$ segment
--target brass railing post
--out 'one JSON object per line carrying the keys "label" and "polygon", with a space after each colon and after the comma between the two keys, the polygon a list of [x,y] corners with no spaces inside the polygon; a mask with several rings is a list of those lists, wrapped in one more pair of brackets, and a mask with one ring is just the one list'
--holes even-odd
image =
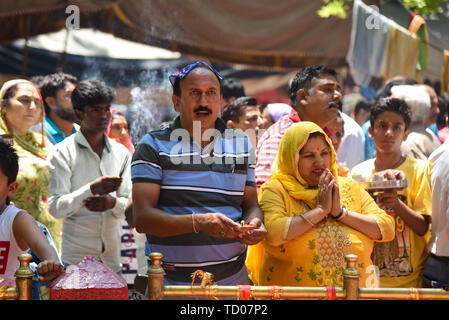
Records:
{"label": "brass railing post", "polygon": [[162,254],[157,252],[150,253],[151,265],[147,272],[148,278],[148,300],[162,300],[164,296],[163,289],[164,277],[166,273],[165,272],[161,265],[161,261],[163,256]]}
{"label": "brass railing post", "polygon": [[32,257],[29,253],[19,254],[18,259],[20,262],[20,266],[17,270],[15,274],[16,280],[16,285],[18,293],[18,300],[32,300],[32,279],[34,275],[33,270],[29,267]]}
{"label": "brass railing post", "polygon": [[359,285],[360,273],[357,268],[356,265],[358,258],[355,254],[349,254],[345,256],[345,258],[347,264],[346,268],[343,272],[343,283],[345,291],[345,300],[358,300],[359,294]]}

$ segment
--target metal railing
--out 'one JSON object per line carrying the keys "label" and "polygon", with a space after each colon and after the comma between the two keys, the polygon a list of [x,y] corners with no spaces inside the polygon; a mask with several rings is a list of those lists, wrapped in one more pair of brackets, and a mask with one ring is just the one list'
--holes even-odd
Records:
{"label": "metal railing", "polygon": [[18,260],[20,261],[20,265],[15,274],[16,280],[16,287],[0,286],[0,300],[31,300],[32,294],[32,279],[34,275],[33,270],[29,266],[32,256],[27,253],[18,255]]}
{"label": "metal railing", "polygon": [[[209,284],[197,286],[177,285],[163,286],[165,272],[161,264],[163,254],[155,252],[150,254],[151,264],[147,272],[148,284],[148,300],[161,300],[165,297],[176,297],[182,299],[182,297],[200,297],[213,299],[224,298],[240,298],[242,287],[247,291],[245,296],[257,299],[325,299],[329,298],[329,287],[304,287],[284,286],[222,286]],[[387,299],[410,300],[449,300],[449,291],[442,289],[418,288],[359,288],[360,273],[356,267],[356,263],[358,259],[357,255],[350,254],[345,256],[347,266],[343,272],[343,287],[331,287],[333,291],[332,295],[334,299],[350,300],[369,299]]]}
{"label": "metal railing", "polygon": [[[329,299],[329,287],[306,287],[284,286],[222,286],[210,284],[197,286],[172,285],[168,286],[163,285],[165,273],[161,265],[163,254],[154,252],[150,254],[151,264],[147,274],[149,300],[161,300],[165,297],[200,297],[213,299],[222,298],[235,298],[240,299],[243,287],[247,292],[247,298],[262,299]],[[347,266],[343,272],[343,287],[335,287],[333,291],[333,298],[348,300],[371,299],[425,300],[449,300],[449,291],[442,289],[418,288],[359,288],[360,273],[356,267],[358,256],[350,254],[345,257]],[[21,265],[16,272],[16,287],[0,286],[0,300],[31,300],[32,279],[34,274],[29,265],[32,258],[30,254],[22,254],[18,256]]]}

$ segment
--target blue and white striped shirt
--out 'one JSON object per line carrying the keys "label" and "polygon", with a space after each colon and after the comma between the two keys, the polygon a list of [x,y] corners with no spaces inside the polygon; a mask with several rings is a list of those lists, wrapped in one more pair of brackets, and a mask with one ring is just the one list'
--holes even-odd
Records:
{"label": "blue and white striped shirt", "polygon": [[[158,204],[159,209],[174,214],[182,214],[218,212],[237,222],[242,219],[242,205],[245,186],[255,186],[254,161],[254,152],[248,138],[242,131],[228,128],[221,119],[217,119],[215,125],[217,135],[210,147],[202,148],[183,131],[178,117],[172,124],[146,134],[139,143],[134,154],[131,169],[133,183],[146,182],[159,184],[161,189]],[[167,284],[190,284],[190,274],[199,269],[213,273],[216,284],[225,285],[234,285],[246,279],[247,273],[245,265],[246,245],[234,239],[216,238],[200,232],[167,237],[147,236],[151,251],[163,253],[163,265],[167,275]]]}

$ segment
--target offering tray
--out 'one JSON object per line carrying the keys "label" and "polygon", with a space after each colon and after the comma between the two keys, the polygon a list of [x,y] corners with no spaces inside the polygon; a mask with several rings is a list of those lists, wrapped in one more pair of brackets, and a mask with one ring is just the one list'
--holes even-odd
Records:
{"label": "offering tray", "polygon": [[377,181],[359,182],[360,185],[366,190],[376,190],[395,189],[402,189],[407,187],[408,185],[408,181],[406,180],[385,180],[381,181]]}

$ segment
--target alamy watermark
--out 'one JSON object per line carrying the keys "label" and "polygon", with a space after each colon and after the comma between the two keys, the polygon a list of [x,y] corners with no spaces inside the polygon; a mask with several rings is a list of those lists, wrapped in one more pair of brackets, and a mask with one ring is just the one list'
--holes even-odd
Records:
{"label": "alamy watermark", "polygon": [[[183,164],[199,164],[204,163],[208,165],[215,164],[227,164],[231,165],[248,163],[249,164],[255,164],[255,142],[259,140],[265,131],[261,129],[257,131],[253,129],[248,129],[243,132],[239,130],[231,129],[226,129],[223,133],[214,128],[207,129],[201,134],[201,121],[194,121],[192,137],[187,130],[181,128],[173,130],[170,135],[170,141],[179,141],[171,147],[169,156],[172,163],[176,165]],[[211,152],[202,154],[196,150],[192,150],[191,143],[192,138],[197,142],[209,142],[213,141]]]}
{"label": "alamy watermark", "polygon": [[368,16],[365,21],[365,26],[368,30],[372,30],[374,29],[378,30],[381,28],[381,24],[382,22],[380,16],[379,9],[378,7],[374,5],[370,5],[369,7],[377,13],[373,13]]}
{"label": "alamy watermark", "polygon": [[65,23],[68,30],[76,30],[80,29],[80,10],[78,6],[76,5],[70,5],[66,7],[65,13],[69,15],[66,19]]}
{"label": "alamy watermark", "polygon": [[365,273],[369,275],[366,279],[365,283],[365,287],[368,288],[379,288],[380,284],[380,274],[378,266],[374,265],[370,265],[366,268]]}

